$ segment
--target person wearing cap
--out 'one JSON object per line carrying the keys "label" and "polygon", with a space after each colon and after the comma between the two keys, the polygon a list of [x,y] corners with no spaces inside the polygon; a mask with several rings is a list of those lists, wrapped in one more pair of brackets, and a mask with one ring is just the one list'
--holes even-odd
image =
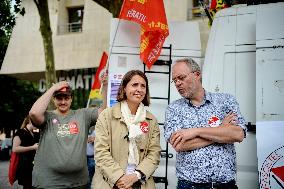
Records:
{"label": "person wearing cap", "polygon": [[[84,108],[76,110],[71,110],[72,98],[72,90],[68,82],[62,81],[55,84],[42,95],[33,105],[29,113],[32,123],[41,130],[41,133],[38,150],[35,156],[33,174],[33,188],[50,188],[54,189],[59,188],[86,188],[88,180],[88,171],[86,161],[86,147],[89,127],[95,124],[99,114],[106,106],[106,76],[104,76],[102,80],[103,85],[102,90],[103,96],[104,98],[102,107],[98,108]],[[51,111],[47,110],[49,104],[52,99],[56,109]]]}

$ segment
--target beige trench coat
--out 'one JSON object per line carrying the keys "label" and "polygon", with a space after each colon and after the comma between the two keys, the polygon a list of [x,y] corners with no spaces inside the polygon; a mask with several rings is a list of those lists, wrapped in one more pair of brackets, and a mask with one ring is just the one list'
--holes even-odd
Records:
{"label": "beige trench coat", "polygon": [[[117,103],[114,107],[105,109],[99,116],[96,126],[96,142],[95,146],[96,152],[95,151],[96,169],[93,179],[92,184],[93,189],[112,189],[119,178],[124,174],[127,167],[128,155],[129,150],[127,145],[129,145],[127,140],[128,130],[121,114],[120,103]],[[146,117],[146,121],[149,126],[149,131],[145,135],[144,140],[136,141],[139,153],[140,162],[136,169],[142,171],[146,176],[146,184],[142,185],[140,189],[155,189],[155,184],[152,175],[158,166],[160,161],[160,154],[161,150],[160,143],[160,130],[156,118],[151,113],[147,112]]]}

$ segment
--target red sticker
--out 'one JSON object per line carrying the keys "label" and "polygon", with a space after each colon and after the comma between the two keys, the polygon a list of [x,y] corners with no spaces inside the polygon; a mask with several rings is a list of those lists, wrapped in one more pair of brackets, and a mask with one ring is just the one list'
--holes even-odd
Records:
{"label": "red sticker", "polygon": [[145,122],[141,122],[140,124],[140,128],[143,133],[147,133],[149,130],[149,124],[148,123],[144,121]]}
{"label": "red sticker", "polygon": [[79,129],[76,122],[73,122],[69,123],[69,128],[70,134],[78,134],[79,133]]}
{"label": "red sticker", "polygon": [[208,124],[212,127],[216,127],[220,125],[221,123],[220,119],[216,116],[213,115],[212,117],[208,119]]}

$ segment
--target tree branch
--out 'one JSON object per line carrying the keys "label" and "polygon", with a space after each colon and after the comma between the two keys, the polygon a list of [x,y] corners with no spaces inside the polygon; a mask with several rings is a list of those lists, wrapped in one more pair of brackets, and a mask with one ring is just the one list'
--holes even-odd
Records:
{"label": "tree branch", "polygon": [[120,10],[123,3],[123,0],[92,0],[107,10],[111,13],[112,13],[113,17],[115,17],[115,18],[119,16]]}
{"label": "tree branch", "polygon": [[34,0],[35,5],[36,5],[38,10],[40,10],[38,1],[36,0]]}

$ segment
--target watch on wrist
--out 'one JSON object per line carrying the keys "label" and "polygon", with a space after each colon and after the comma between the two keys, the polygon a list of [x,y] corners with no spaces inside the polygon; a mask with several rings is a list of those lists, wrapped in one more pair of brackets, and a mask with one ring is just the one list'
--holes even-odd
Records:
{"label": "watch on wrist", "polygon": [[146,177],[144,173],[139,170],[135,170],[135,174],[137,175],[138,180],[141,184],[145,184],[146,182]]}
{"label": "watch on wrist", "polygon": [[138,182],[141,178],[141,176],[140,172],[136,171],[133,173],[135,173],[138,179]]}

